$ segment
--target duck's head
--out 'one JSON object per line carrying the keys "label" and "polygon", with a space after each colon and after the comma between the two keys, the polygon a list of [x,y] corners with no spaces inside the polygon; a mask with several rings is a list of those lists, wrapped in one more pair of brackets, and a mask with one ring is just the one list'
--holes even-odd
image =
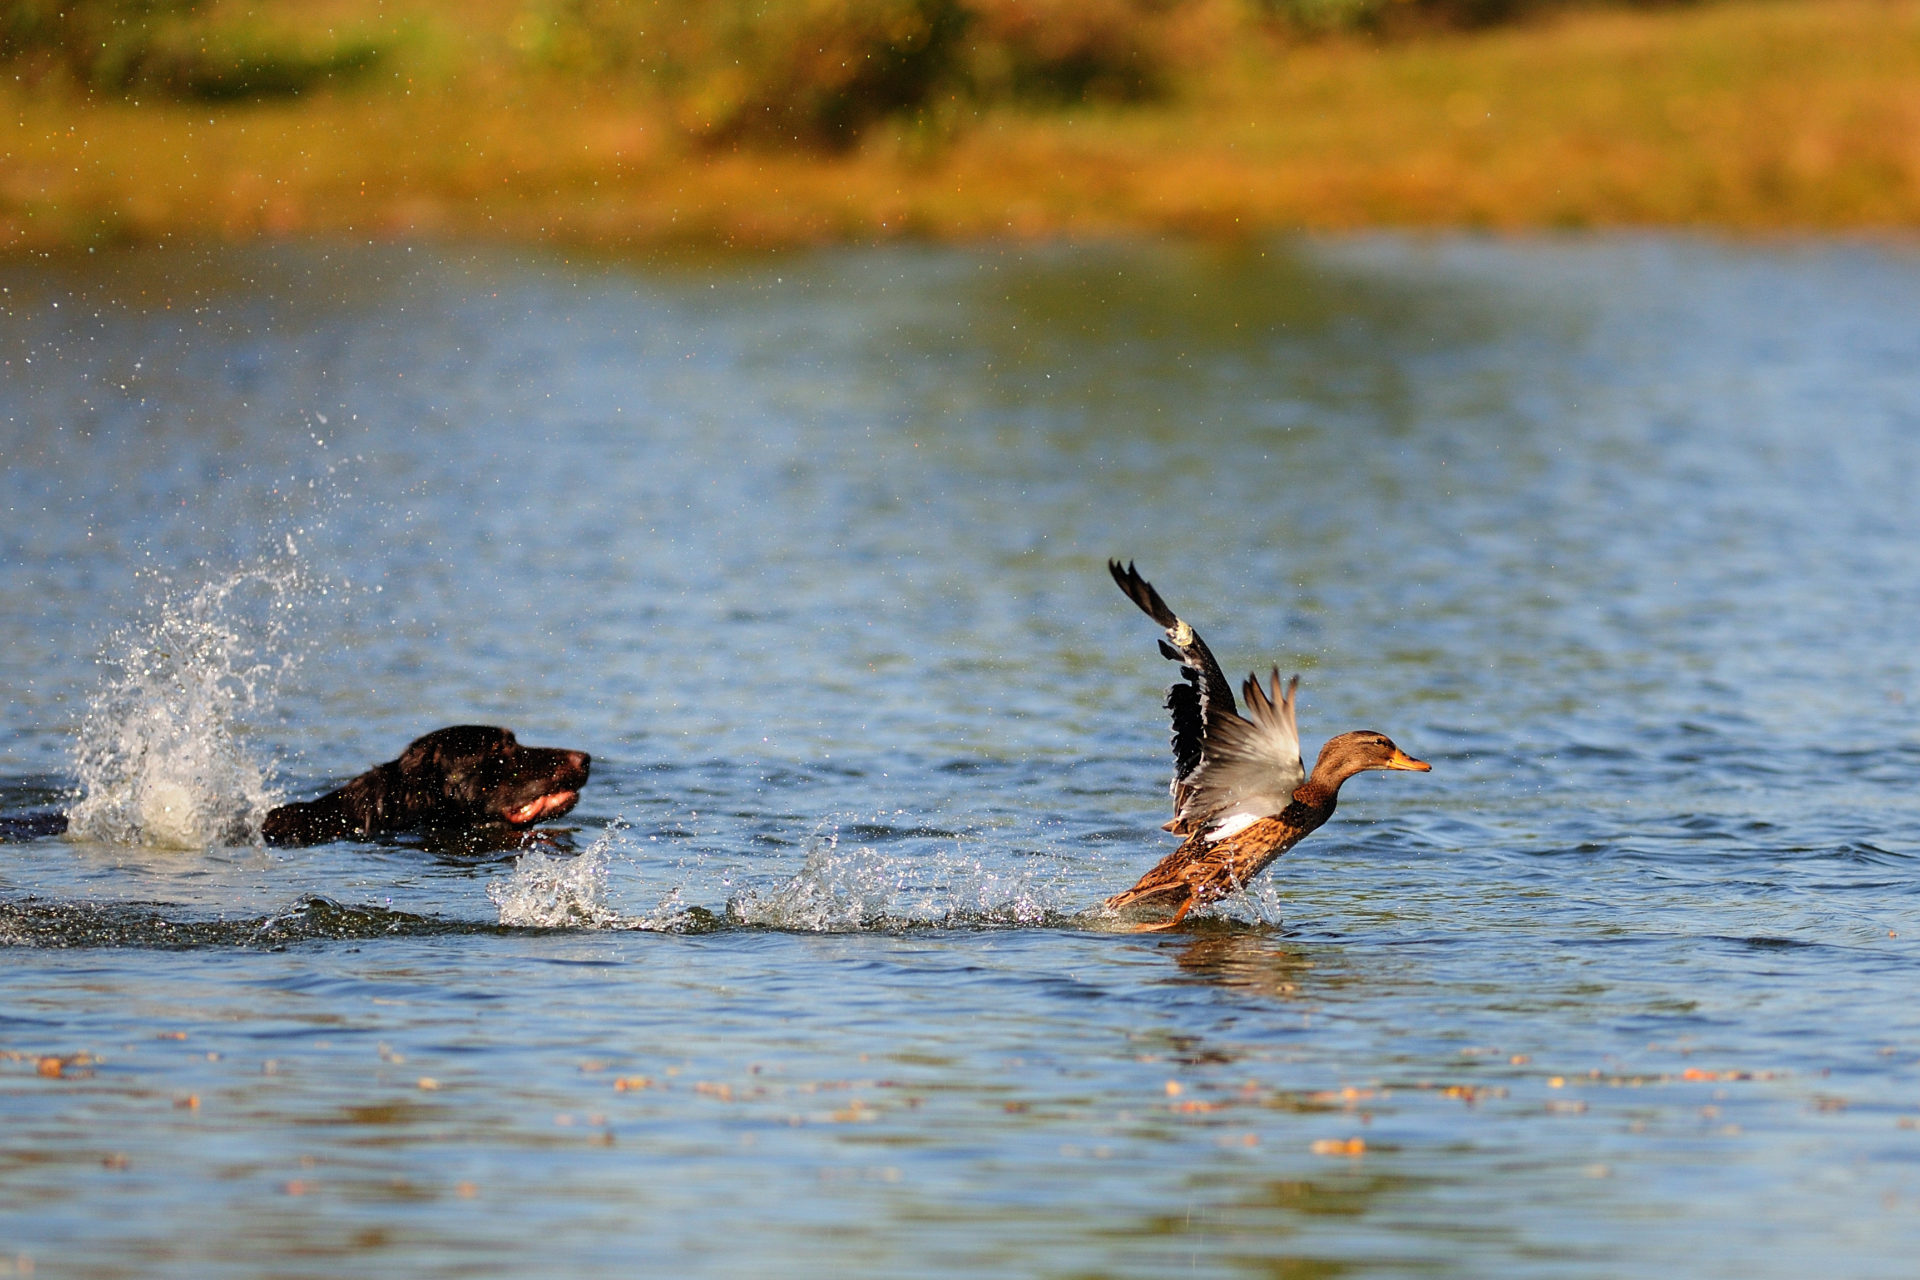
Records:
{"label": "duck's head", "polygon": [[1312,774],[1312,782],[1334,789],[1348,778],[1362,771],[1377,769],[1430,772],[1431,764],[1408,756],[1384,735],[1374,731],[1365,730],[1343,733],[1327,741],[1320,753]]}

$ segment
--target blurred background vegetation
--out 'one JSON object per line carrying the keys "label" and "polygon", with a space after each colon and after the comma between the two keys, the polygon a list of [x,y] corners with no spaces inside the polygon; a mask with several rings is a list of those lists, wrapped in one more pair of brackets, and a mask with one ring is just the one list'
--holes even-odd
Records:
{"label": "blurred background vegetation", "polygon": [[0,0],[0,87],[20,117],[14,144],[0,160],[0,243],[16,248],[181,232],[222,235],[368,227],[642,242],[664,238],[761,243],[884,235],[1044,234],[1178,228],[1241,235],[1277,226],[1392,224],[1555,225],[1624,222],[1913,226],[1920,198],[1920,0],[1024,0]]}
{"label": "blurred background vegetation", "polygon": [[[492,17],[529,65],[583,79],[630,78],[661,95],[690,135],[712,140],[748,139],[840,149],[853,145],[868,127],[888,117],[951,113],[955,106],[1013,102],[1046,105],[1159,99],[1238,43],[1360,32],[1403,38],[1448,29],[1480,28],[1572,4],[1577,0],[536,0]],[[206,101],[278,98],[349,82],[407,40],[385,4],[330,5],[217,3],[211,0],[0,0],[0,55],[35,86]],[[447,5],[443,17],[457,22],[465,6]]]}
{"label": "blurred background vegetation", "polygon": [[213,101],[295,95],[334,77],[354,75],[376,63],[381,45],[366,33],[339,39],[331,31],[321,36],[290,21],[291,13],[268,17],[252,10],[214,10],[202,0],[0,0],[0,56],[35,86]]}

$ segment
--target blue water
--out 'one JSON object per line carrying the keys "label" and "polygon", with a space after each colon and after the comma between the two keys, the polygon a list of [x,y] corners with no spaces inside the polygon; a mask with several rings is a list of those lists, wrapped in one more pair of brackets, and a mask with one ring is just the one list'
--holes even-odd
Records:
{"label": "blue water", "polygon": [[[0,844],[0,1273],[97,1277],[500,1275],[1906,1276],[1920,1247],[1920,670],[1920,259],[1909,246],[1646,237],[1535,240],[1357,238],[1228,251],[1172,247],[869,251],[653,264],[383,246],[118,251],[0,266],[0,817],[72,807],[81,834]],[[1088,910],[1170,848],[1156,633],[1106,578],[1106,557],[1134,558],[1230,668],[1299,670],[1306,749],[1348,727],[1384,730],[1435,771],[1360,776],[1333,820],[1238,898],[1171,934],[1125,935]],[[437,726],[475,720],[595,757],[580,808],[526,842],[389,841],[268,851],[247,836],[266,804],[314,795]]]}

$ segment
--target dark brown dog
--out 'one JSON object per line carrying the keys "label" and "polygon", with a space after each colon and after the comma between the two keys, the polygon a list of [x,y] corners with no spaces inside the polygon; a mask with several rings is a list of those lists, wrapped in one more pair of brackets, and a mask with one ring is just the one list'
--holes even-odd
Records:
{"label": "dark brown dog", "polygon": [[262,835],[269,845],[305,845],[420,828],[454,828],[501,824],[520,828],[572,810],[589,775],[590,756],[582,751],[520,746],[511,731],[491,726],[464,725],[440,729],[415,740],[396,760],[380,765],[316,800],[276,807],[265,818]]}

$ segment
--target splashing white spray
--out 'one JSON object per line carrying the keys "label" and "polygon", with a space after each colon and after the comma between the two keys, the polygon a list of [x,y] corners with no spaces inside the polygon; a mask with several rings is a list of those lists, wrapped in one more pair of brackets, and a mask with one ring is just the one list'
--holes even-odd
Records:
{"label": "splashing white spray", "polygon": [[770,892],[750,890],[727,901],[725,919],[736,925],[817,932],[841,932],[921,926],[964,927],[1032,925],[1060,914],[1054,888],[1033,871],[1001,873],[959,853],[893,857],[865,847],[842,850],[835,835],[815,842],[799,872]]}
{"label": "splashing white spray", "polygon": [[[722,915],[686,902],[678,885],[667,891],[646,915],[627,915],[611,904],[613,864],[637,861],[619,851],[628,826],[617,819],[578,857],[557,857],[536,849],[520,856],[510,877],[486,888],[504,926],[651,930],[686,933],[736,927],[816,932],[884,931],[918,927],[1004,927],[1067,919],[1059,885],[1038,869],[1000,873],[959,854],[888,856],[866,847],[842,850],[832,833],[813,841],[800,871],[768,890],[747,889],[726,901]],[[706,859],[696,855],[678,871],[701,877]],[[706,868],[706,878],[731,886],[732,875]]]}
{"label": "splashing white spray", "polygon": [[485,892],[497,907],[501,924],[518,927],[565,927],[618,928],[630,923],[606,903],[607,872],[617,825],[602,833],[587,850],[574,858],[560,859],[536,848],[520,856],[509,879],[490,883]]}
{"label": "splashing white spray", "polygon": [[153,617],[114,634],[102,663],[114,671],[91,702],[74,753],[81,796],[70,812],[70,830],[80,838],[190,850],[255,839],[266,811],[275,801],[261,764],[236,738],[239,718],[265,711],[294,660],[286,643],[291,614],[302,593],[302,575],[286,560],[236,570],[219,580],[162,596]]}
{"label": "splashing white spray", "polygon": [[671,889],[646,916],[628,916],[609,902],[609,871],[616,857],[615,846],[627,828],[625,822],[615,818],[586,851],[573,858],[557,857],[537,848],[520,856],[509,879],[488,884],[486,893],[498,910],[500,924],[514,927],[620,929],[678,932],[705,932],[714,926],[712,914],[683,902],[679,888]]}

